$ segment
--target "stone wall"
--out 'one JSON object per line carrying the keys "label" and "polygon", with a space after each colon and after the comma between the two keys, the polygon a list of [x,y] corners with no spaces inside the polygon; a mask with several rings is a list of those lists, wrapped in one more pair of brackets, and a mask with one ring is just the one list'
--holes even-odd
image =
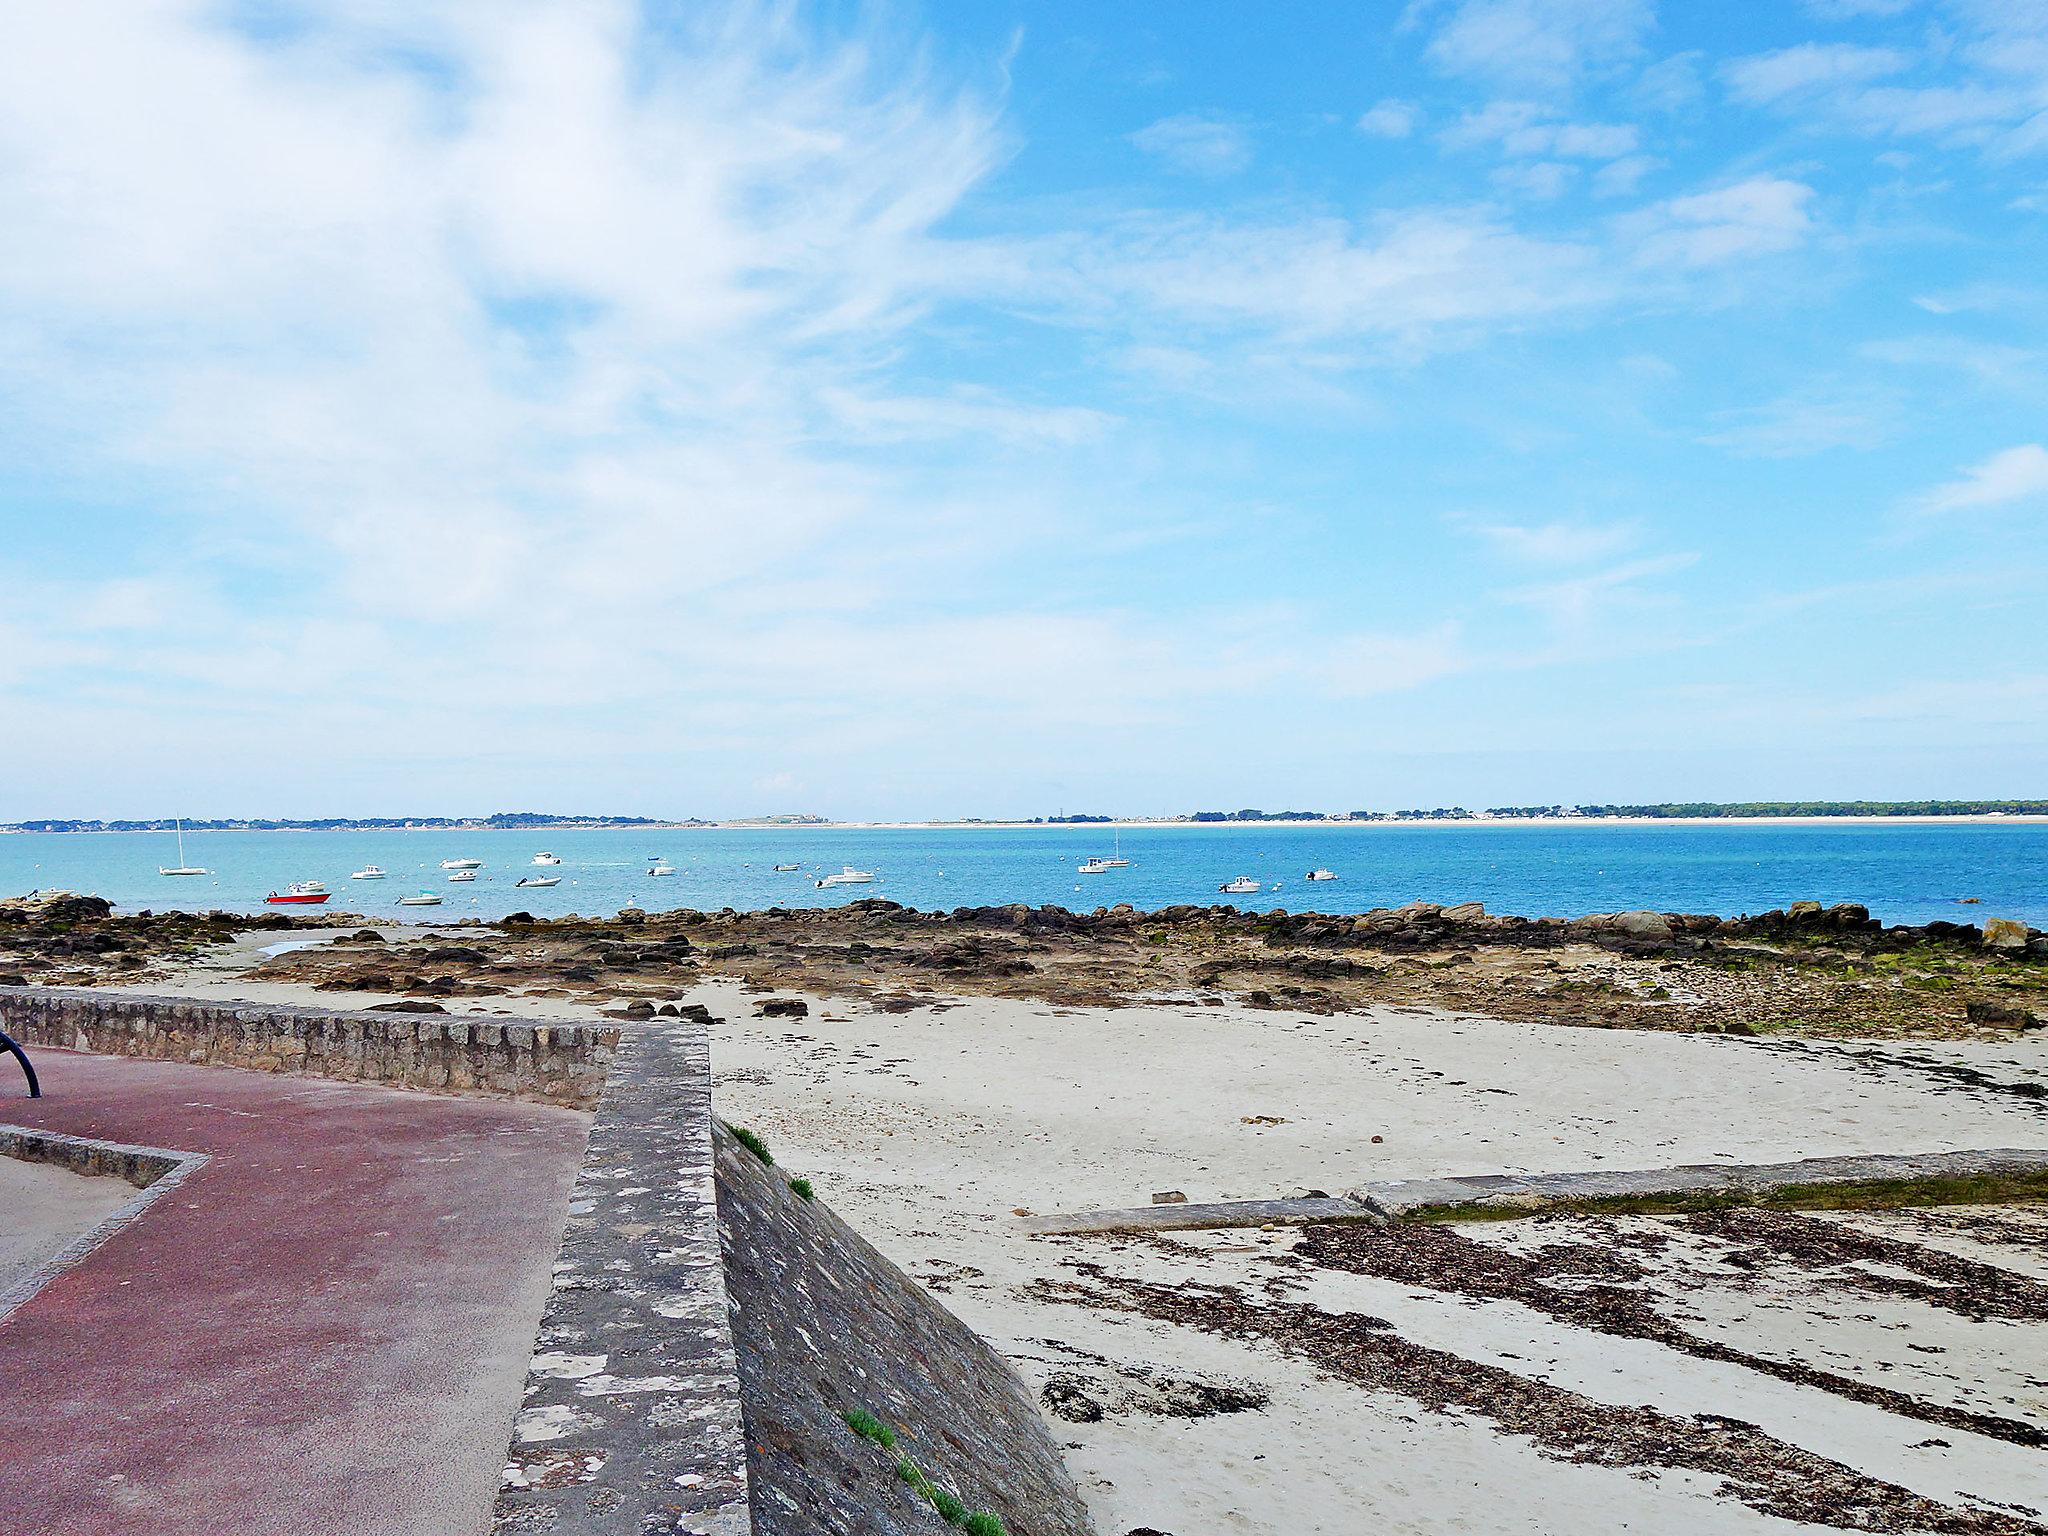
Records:
{"label": "stone wall", "polygon": [[494,1531],[576,1536],[748,1536],[750,1529],[739,1392],[728,1325],[712,1161],[709,1042],[701,1022],[663,1023],[632,1031],[620,1051],[591,1127],[504,1472]]}
{"label": "stone wall", "polygon": [[111,1054],[309,1075],[458,1094],[531,1100],[584,1109],[595,1106],[620,1037],[618,1028],[543,1022],[482,1021],[443,1015],[340,1011],[295,1005],[230,1003],[85,989],[0,987],[0,1027],[27,1046],[49,1046]]}
{"label": "stone wall", "polygon": [[[906,1456],[968,1509],[998,1516],[1009,1536],[1094,1536],[1092,1523],[1043,1420],[1010,1364],[820,1201],[803,1197],[720,1126],[715,1128],[718,1206],[725,1248],[725,1280],[743,1404],[754,1536],[925,1536],[950,1529],[896,1472],[897,1459]],[[891,1450],[855,1434],[841,1416],[857,1410],[886,1423],[897,1441]]]}
{"label": "stone wall", "polygon": [[[933,1536],[953,1529],[896,1474],[903,1454],[972,1510],[998,1515],[1010,1536],[1094,1536],[1090,1522],[1043,1420],[1007,1362],[820,1202],[799,1196],[782,1174],[747,1151],[712,1115],[707,1026],[692,1019],[635,1030],[618,1053],[594,1121],[506,1464],[496,1536]],[[879,1416],[897,1435],[895,1451],[854,1434],[841,1415],[856,1408]]]}

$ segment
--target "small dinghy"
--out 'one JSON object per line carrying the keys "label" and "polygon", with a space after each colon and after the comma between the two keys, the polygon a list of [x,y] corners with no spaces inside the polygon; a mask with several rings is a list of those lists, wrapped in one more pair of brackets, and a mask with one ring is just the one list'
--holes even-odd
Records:
{"label": "small dinghy", "polygon": [[515,888],[549,888],[561,884],[561,876],[528,876],[517,881]]}

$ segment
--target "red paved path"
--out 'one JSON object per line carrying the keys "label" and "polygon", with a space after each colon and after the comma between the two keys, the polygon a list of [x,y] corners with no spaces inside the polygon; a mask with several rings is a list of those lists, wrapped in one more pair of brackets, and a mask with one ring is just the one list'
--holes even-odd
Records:
{"label": "red paved path", "polygon": [[0,1325],[0,1531],[9,1536],[308,1536],[437,1536],[485,1528],[586,1132],[586,1116],[542,1106],[444,1098],[313,1079],[42,1050],[36,1053],[47,1098],[0,1097],[0,1122],[214,1155],[209,1163]]}

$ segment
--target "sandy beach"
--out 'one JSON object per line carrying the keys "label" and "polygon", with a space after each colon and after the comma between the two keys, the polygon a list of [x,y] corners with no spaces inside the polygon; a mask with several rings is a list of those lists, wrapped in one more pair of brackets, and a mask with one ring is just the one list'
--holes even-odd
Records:
{"label": "sandy beach", "polygon": [[[1028,1237],[1023,1214],[1138,1205],[1167,1190],[1201,1201],[1338,1191],[1369,1178],[1769,1161],[1838,1153],[2048,1146],[2048,1050],[2039,1037],[1894,1043],[1575,1028],[1392,1005],[1320,1016],[1174,1000],[1112,1008],[936,994],[880,1012],[868,997],[774,990],[805,1013],[764,1016],[761,985],[703,978],[671,994],[712,1011],[719,1112],[765,1136],[779,1159],[1006,1354],[1039,1397],[1105,1535],[1612,1530],[1748,1532],[1817,1524],[1869,1530],[2033,1531],[2047,1506],[2048,1213],[2038,1206],[1787,1215],[1735,1228],[1701,1218],[1575,1217],[1443,1229],[1394,1245],[1328,1228],[1075,1238]],[[359,1006],[382,1000],[247,973],[283,935],[250,934],[148,989]],[[487,1016],[598,1016],[598,1005],[513,991],[446,1005]],[[449,930],[384,930],[397,945],[447,943]],[[1580,1309],[1613,1287],[1629,1304]]]}

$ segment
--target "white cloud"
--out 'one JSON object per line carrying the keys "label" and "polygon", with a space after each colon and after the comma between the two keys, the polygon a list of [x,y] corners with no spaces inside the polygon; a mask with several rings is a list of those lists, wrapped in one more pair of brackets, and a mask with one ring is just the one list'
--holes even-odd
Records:
{"label": "white cloud", "polygon": [[1581,522],[1553,522],[1535,525],[1505,524],[1457,520],[1504,558],[1527,564],[1556,566],[1581,564],[1616,554],[1638,542],[1638,530],[1631,524],[1597,524]]}
{"label": "white cloud", "polygon": [[1413,130],[1419,115],[1418,110],[1412,103],[1394,99],[1387,99],[1379,102],[1362,114],[1356,124],[1357,130],[1370,136],[1391,139],[1407,138]]}
{"label": "white cloud", "polygon": [[1662,166],[1664,162],[1651,156],[1635,155],[1611,162],[1595,171],[1592,180],[1593,192],[1602,197],[1622,197],[1632,195],[1646,175]]}
{"label": "white cloud", "polygon": [[1493,183],[1505,190],[1541,200],[1554,199],[1567,191],[1579,175],[1579,166],[1550,160],[1531,163],[1520,163],[1499,168],[1491,176]]}
{"label": "white cloud", "polygon": [[1822,91],[1845,84],[1860,84],[1908,69],[1912,59],[1896,49],[1845,44],[1807,44],[1734,60],[1723,71],[1736,98],[1751,104],[1777,103],[1791,96]]}
{"label": "white cloud", "polygon": [[1587,123],[1546,123],[1522,127],[1507,134],[1502,145],[1508,153],[1518,155],[1544,155],[1589,159],[1612,159],[1631,153],[1638,143],[1638,131],[1632,125]]}
{"label": "white cloud", "polygon": [[1547,616],[1561,630],[1582,631],[1619,616],[1666,604],[1670,599],[1645,585],[1655,578],[1677,572],[1697,563],[1698,556],[1688,552],[1639,559],[1590,573],[1515,589],[1501,595],[1506,601],[1531,608]]}
{"label": "white cloud", "polygon": [[1840,21],[1868,17],[1887,17],[1899,14],[1916,4],[1919,0],[1802,0],[1805,9],[1819,19],[1826,21]]}
{"label": "white cloud", "polygon": [[[1731,61],[1724,72],[1732,97],[1747,104],[1770,107],[1809,127],[1874,136],[1926,136],[1945,146],[1977,147],[1995,161],[2010,160],[2048,148],[2048,13],[2037,6],[1952,0],[1949,26],[1915,50],[1847,43],[1809,43]],[[1892,79],[1911,70],[1922,83],[1900,84]]]}
{"label": "white cloud", "polygon": [[1249,167],[1253,156],[1249,133],[1239,124],[1193,114],[1182,114],[1158,120],[1130,136],[1131,142],[1141,150],[1182,171],[1211,176],[1233,175]]}
{"label": "white cloud", "polygon": [[1604,70],[1637,57],[1655,19],[1648,0],[1457,0],[1427,47],[1428,58],[1443,72],[1505,87],[1553,94],[1568,91],[1585,73]]}
{"label": "white cloud", "polygon": [[2003,450],[1963,470],[1958,478],[1928,492],[1914,504],[1914,510],[1925,517],[2028,501],[2048,496],[2048,448],[2035,442]]}
{"label": "white cloud", "polygon": [[1814,190],[1803,183],[1762,175],[1705,192],[1670,199],[1623,219],[1621,227],[1636,240],[1638,260],[1651,266],[1701,267],[1788,250],[1800,244],[1811,231],[1812,221],[1806,209]]}
{"label": "white cloud", "polygon": [[1477,663],[1464,646],[1461,627],[1449,622],[1422,633],[1352,635],[1337,642],[1318,663],[1320,685],[1337,698],[1359,698],[1411,689],[1472,670]]}
{"label": "white cloud", "polygon": [[1208,218],[1136,221],[1061,247],[1059,258],[1045,260],[1046,298],[1128,324],[1132,306],[1186,325],[1273,327],[1287,337],[1344,336],[1421,342],[1474,327],[1556,315],[1612,299],[1612,280],[1599,272],[1599,252],[1585,244],[1529,238],[1488,214],[1451,210],[1421,210],[1387,215],[1363,225],[1335,217],[1255,225]]}
{"label": "white cloud", "polygon": [[1760,406],[1721,413],[1719,430],[1702,436],[1699,441],[1748,457],[1783,459],[1803,457],[1838,448],[1867,450],[1878,446],[1889,433],[1897,414],[1896,404],[1889,400],[1866,393],[1789,396]]}

